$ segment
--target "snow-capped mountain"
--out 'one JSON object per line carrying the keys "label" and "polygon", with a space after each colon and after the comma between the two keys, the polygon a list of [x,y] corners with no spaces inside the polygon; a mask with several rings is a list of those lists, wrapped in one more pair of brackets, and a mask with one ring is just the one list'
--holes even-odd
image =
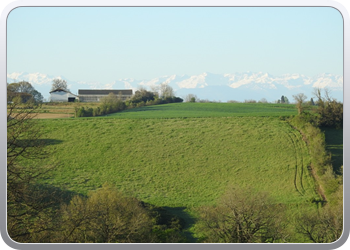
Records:
{"label": "snow-capped mountain", "polygon": [[148,80],[138,80],[129,78],[116,80],[107,84],[103,84],[98,82],[71,81],[62,76],[54,76],[38,73],[15,73],[7,74],[7,79],[8,83],[16,82],[24,80],[30,82],[47,100],[53,79],[59,78],[67,81],[68,87],[72,93],[77,94],[78,89],[130,89],[137,90],[137,88],[142,87],[149,89],[162,83],[166,83],[172,87],[175,91],[177,96],[183,97],[190,93],[197,95],[198,98],[225,102],[229,100],[243,101],[247,99],[261,100],[263,97],[272,103],[283,95],[288,97],[291,102],[292,96],[298,93],[303,93],[309,98],[313,97],[312,91],[316,88],[328,88],[331,92],[331,96],[343,102],[343,76],[328,74],[322,74],[312,77],[299,74],[289,74],[278,76],[274,76],[267,73],[259,72],[251,72],[220,74],[215,74],[206,72],[198,75],[177,75],[163,76]]}

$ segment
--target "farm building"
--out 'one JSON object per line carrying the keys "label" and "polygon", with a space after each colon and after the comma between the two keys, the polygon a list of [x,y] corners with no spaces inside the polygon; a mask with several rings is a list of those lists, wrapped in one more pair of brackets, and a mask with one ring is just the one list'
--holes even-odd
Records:
{"label": "farm building", "polygon": [[100,90],[96,89],[91,89],[93,90],[78,90],[79,100],[79,101],[84,102],[98,102],[102,99],[101,98],[108,96],[108,94],[112,93],[116,95],[116,96],[120,96],[122,100],[126,100],[128,98],[132,97],[133,94],[132,89],[121,90],[117,90],[113,89],[114,90],[108,89],[104,89]]}
{"label": "farm building", "polygon": [[77,99],[79,99],[78,96],[73,94],[66,90],[62,89],[58,88],[60,89],[56,89],[50,92],[50,101],[55,102],[73,102]]}

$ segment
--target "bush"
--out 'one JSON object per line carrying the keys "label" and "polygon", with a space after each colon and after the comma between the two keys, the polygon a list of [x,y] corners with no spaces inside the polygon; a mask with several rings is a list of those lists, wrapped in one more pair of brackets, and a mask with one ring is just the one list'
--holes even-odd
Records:
{"label": "bush", "polygon": [[82,242],[105,243],[112,243],[149,242],[149,237],[151,237],[152,228],[154,221],[148,212],[137,199],[125,197],[113,187],[109,185],[103,185],[102,188],[90,193],[88,197],[75,196],[68,205],[62,205],[62,212],[61,231],[56,237],[56,242]]}
{"label": "bush", "polygon": [[172,220],[171,225],[159,224],[157,222],[159,214],[147,205],[133,197],[126,197],[111,185],[105,184],[99,189],[89,193],[88,197],[76,196],[67,204],[62,205],[60,213],[61,215],[60,228],[57,230],[52,238],[52,242],[95,243],[155,243],[178,242],[188,242],[186,238],[181,232],[181,227],[177,220]]}
{"label": "bush", "polygon": [[93,108],[88,108],[87,106],[86,110],[84,107],[79,107],[81,108],[76,108],[75,111],[76,117],[89,117],[93,116]]}
{"label": "bush", "polygon": [[326,96],[322,96],[321,89],[315,89],[314,93],[318,99],[316,103],[317,103],[317,111],[316,111],[318,115],[318,126],[330,127],[337,128],[343,128],[343,104],[330,97],[329,93],[331,92],[327,89],[324,89],[324,95]]}

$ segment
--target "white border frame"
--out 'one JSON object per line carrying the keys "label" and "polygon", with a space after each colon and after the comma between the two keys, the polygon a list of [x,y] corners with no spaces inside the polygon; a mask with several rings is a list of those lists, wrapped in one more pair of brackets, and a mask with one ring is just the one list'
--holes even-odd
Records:
{"label": "white border frame", "polygon": [[[348,151],[350,131],[344,128],[349,128],[350,121],[349,112],[350,104],[345,100],[345,96],[350,96],[349,88],[350,70],[350,22],[349,15],[344,6],[337,2],[326,0],[287,0],[283,1],[273,0],[245,0],[204,0],[200,1],[192,0],[170,0],[166,1],[156,0],[100,0],[102,1],[90,0],[83,1],[79,0],[45,0],[20,0],[11,3],[3,10],[0,21],[0,32],[1,36],[0,41],[0,78],[6,83],[7,67],[7,54],[6,39],[7,17],[12,10],[18,7],[53,7],[57,6],[76,7],[93,7],[102,6],[107,7],[138,6],[171,7],[179,6],[188,7],[211,6],[236,7],[332,7],[338,10],[343,16],[344,44],[343,84],[344,88],[344,109],[343,152]],[[282,244],[278,243],[268,244],[243,244],[239,243],[219,244],[202,243],[176,244],[165,244],[161,243],[153,244],[96,244],[68,244],[64,243],[56,244],[16,243],[8,236],[6,226],[6,178],[7,174],[6,169],[6,147],[5,143],[7,139],[5,131],[7,130],[6,119],[1,119],[0,125],[1,129],[0,157],[1,161],[0,166],[1,180],[0,197],[1,201],[0,208],[0,224],[1,234],[4,241],[8,246],[17,249],[61,249],[66,247],[70,249],[96,249],[96,247],[102,247],[108,249],[113,249],[117,248],[128,249],[142,248],[151,249],[164,249],[162,248],[175,249],[180,247],[189,248],[208,249],[217,248],[230,249],[236,247],[243,249],[249,249],[253,248],[262,249],[277,249],[284,248],[286,249],[305,248],[321,250],[326,249],[334,249],[343,245],[349,237],[349,219],[350,205],[349,201],[346,197],[346,190],[350,185],[345,180],[349,178],[350,174],[346,169],[345,163],[350,161],[350,156],[344,153],[344,185],[344,228],[342,236],[335,242],[322,244],[304,243],[290,243]],[[2,84],[0,92],[3,98],[0,101],[2,103],[0,111],[1,117],[5,118],[6,110],[6,84]]]}

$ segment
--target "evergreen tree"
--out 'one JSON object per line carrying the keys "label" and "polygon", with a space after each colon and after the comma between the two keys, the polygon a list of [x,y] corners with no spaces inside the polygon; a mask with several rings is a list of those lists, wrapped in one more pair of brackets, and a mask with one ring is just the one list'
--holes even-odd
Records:
{"label": "evergreen tree", "polygon": [[285,103],[285,98],[282,94],[281,101],[281,103]]}

